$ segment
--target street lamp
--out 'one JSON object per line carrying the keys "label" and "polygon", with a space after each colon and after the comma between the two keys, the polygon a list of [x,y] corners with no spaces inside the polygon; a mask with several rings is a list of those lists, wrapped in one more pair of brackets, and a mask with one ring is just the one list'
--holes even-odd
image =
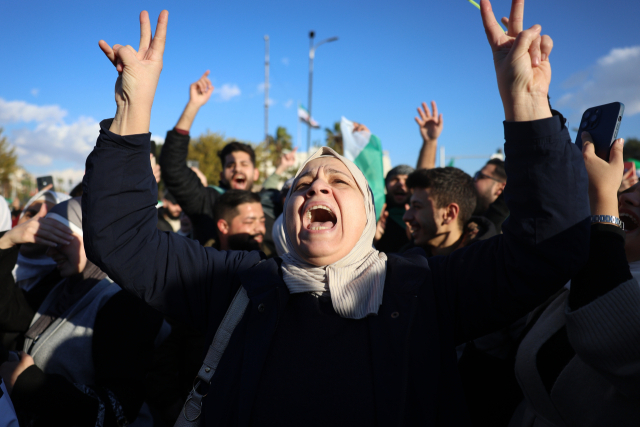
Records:
{"label": "street lamp", "polygon": [[315,55],[315,50],[323,44],[339,40],[338,37],[332,37],[321,41],[314,46],[313,40],[314,42],[315,32],[310,30],[309,36],[310,40],[309,61],[309,78],[308,101],[308,113],[309,119],[307,135],[307,154],[309,154],[310,146],[311,125],[312,111],[312,90],[313,68],[313,63]]}

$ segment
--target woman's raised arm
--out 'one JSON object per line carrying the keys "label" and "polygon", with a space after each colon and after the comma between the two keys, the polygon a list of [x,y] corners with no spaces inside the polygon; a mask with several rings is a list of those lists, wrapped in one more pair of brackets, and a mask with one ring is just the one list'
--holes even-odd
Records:
{"label": "woman's raised arm", "polygon": [[162,60],[165,44],[168,13],[164,11],[159,15],[156,35],[152,38],[147,11],[140,14],[141,38],[138,52],[129,46],[115,45],[111,48],[105,41],[100,41],[100,47],[119,72],[114,92],[117,106],[115,118],[102,121],[100,133],[95,147],[87,159],[82,201],[84,238],[87,257],[119,284],[165,314],[204,328],[211,308],[225,312],[239,284],[232,280],[236,269],[255,264],[260,258],[257,253],[250,256],[243,252],[220,252],[210,248],[204,249],[198,242],[170,233],[157,231],[157,186],[149,160],[150,145],[149,122],[155,91],[163,64]]}

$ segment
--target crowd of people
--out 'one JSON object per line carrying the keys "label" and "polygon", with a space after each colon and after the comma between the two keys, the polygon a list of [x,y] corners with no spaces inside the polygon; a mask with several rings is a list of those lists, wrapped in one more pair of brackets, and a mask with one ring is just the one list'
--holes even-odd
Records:
{"label": "crowd of people", "polygon": [[190,86],[189,101],[156,158],[149,132],[151,109],[163,62],[169,12],[161,12],[153,38],[147,12],[140,13],[140,49],[100,41],[100,48],[117,69],[115,117],[101,122],[96,145],[87,159],[83,183],[68,196],[46,187],[27,202],[12,222],[8,205],[0,203],[0,426],[68,426],[405,425],[538,427],[559,426],[636,426],[640,421],[640,185],[623,176],[623,140],[614,142],[608,162],[597,157],[589,133],[583,133],[583,151],[571,142],[564,117],[549,105],[551,37],[542,34],[540,25],[523,29],[523,0],[513,0],[506,34],[495,19],[488,0],[481,1],[481,12],[504,108],[505,160],[491,159],[473,177],[455,167],[434,167],[438,141],[444,125],[436,104],[419,106],[416,120],[422,140],[415,166],[397,165],[385,175],[386,199],[382,212],[376,212],[369,182],[355,164],[327,146],[310,155],[291,178],[285,172],[295,165],[295,153],[284,153],[275,172],[261,184],[252,146],[231,141],[218,154],[222,167],[218,185],[209,185],[204,174],[187,162],[192,124],[214,90],[207,73]]}

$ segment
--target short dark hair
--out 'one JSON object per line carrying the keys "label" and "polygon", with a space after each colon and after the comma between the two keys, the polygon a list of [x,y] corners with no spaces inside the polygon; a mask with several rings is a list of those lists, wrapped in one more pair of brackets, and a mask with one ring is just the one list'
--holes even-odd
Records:
{"label": "short dark hair", "polygon": [[261,203],[259,194],[244,190],[228,190],[219,197],[215,204],[214,211],[214,218],[216,225],[219,219],[223,219],[228,222],[238,215],[238,206],[248,203]]}
{"label": "short dark hair", "polygon": [[503,160],[496,158],[492,159],[491,159],[485,164],[488,165],[495,165],[495,169],[494,174],[498,178],[505,182],[507,181],[507,176],[505,168],[505,163]]}
{"label": "short dark hair", "polygon": [[456,203],[460,207],[460,211],[458,217],[458,221],[461,227],[467,222],[474,212],[477,200],[477,193],[474,185],[473,178],[458,168],[450,167],[426,169],[417,170],[409,175],[407,181],[407,186],[410,190],[416,188],[429,190],[429,195],[434,199],[437,208],[443,208],[452,203]]}
{"label": "short dark hair", "polygon": [[225,160],[228,155],[235,152],[241,151],[249,154],[252,163],[255,168],[255,153],[252,147],[248,144],[243,143],[236,141],[232,141],[223,147],[223,149],[218,152],[218,157],[220,158],[223,169],[225,166]]}

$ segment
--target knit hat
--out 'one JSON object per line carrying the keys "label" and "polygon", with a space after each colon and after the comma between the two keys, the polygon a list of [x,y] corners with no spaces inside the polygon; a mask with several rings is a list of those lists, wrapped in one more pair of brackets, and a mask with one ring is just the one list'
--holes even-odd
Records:
{"label": "knit hat", "polygon": [[415,171],[416,170],[412,167],[408,165],[398,165],[389,171],[385,179],[385,183],[388,183],[390,179],[397,175],[408,175]]}

